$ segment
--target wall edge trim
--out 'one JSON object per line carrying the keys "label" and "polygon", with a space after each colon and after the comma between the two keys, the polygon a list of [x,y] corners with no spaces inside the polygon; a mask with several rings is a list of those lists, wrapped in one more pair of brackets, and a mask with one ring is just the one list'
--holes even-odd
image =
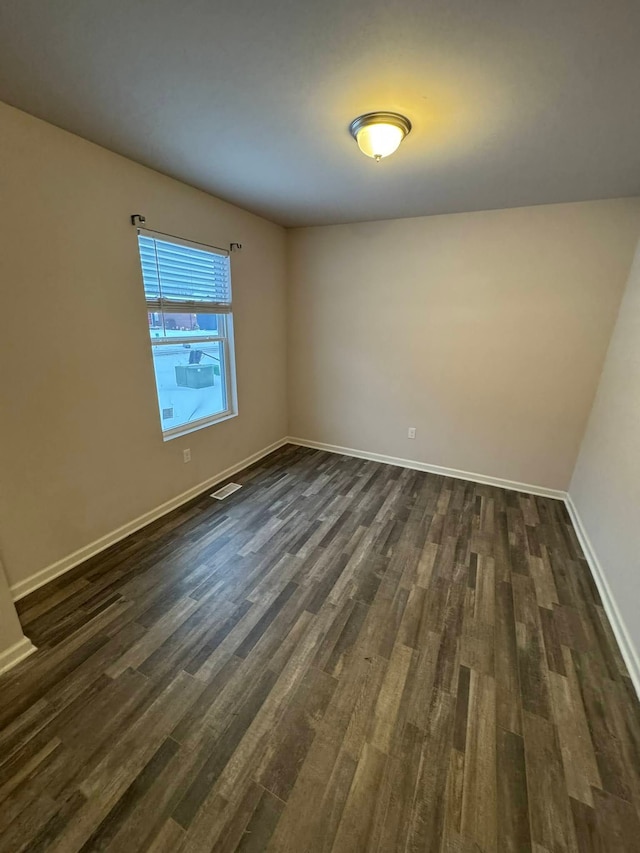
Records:
{"label": "wall edge trim", "polygon": [[37,651],[36,647],[26,636],[0,653],[0,674],[5,673],[30,655]]}
{"label": "wall edge trim", "polygon": [[258,461],[288,443],[286,438],[282,438],[211,477],[108,533],[48,566],[25,579],[9,586],[14,601],[17,601],[80,564],[187,502],[215,485]]}
{"label": "wall edge trim", "polygon": [[565,501],[575,531],[601,598],[602,604],[615,636],[621,654],[638,697],[640,698],[640,657],[627,629],[606,576],[606,572],[601,564],[574,502],[569,492]]}
{"label": "wall edge trim", "polygon": [[289,436],[287,440],[291,444],[353,457],[365,459],[440,475],[503,488],[510,490],[564,501],[566,497],[565,491],[498,478],[491,476],[444,467],[424,462],[396,457],[350,448]]}

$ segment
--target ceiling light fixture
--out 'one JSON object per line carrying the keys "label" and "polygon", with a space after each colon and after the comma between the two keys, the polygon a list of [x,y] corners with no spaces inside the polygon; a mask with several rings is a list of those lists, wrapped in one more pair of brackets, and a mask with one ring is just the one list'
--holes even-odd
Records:
{"label": "ceiling light fixture", "polygon": [[360,149],[364,154],[378,161],[396,151],[402,141],[410,131],[412,126],[410,121],[406,117],[396,113],[388,112],[373,112],[359,116],[351,122],[349,129]]}

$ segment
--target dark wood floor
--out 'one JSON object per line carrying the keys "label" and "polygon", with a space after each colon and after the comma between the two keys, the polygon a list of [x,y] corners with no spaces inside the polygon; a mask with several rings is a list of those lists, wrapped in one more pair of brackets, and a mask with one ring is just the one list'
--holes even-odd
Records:
{"label": "dark wood floor", "polygon": [[640,710],[563,503],[413,471],[289,446],[235,478],[245,487],[222,504],[203,496],[19,602],[21,617],[39,652],[0,680],[0,849],[4,851],[263,851],[383,851],[533,851],[640,851]]}

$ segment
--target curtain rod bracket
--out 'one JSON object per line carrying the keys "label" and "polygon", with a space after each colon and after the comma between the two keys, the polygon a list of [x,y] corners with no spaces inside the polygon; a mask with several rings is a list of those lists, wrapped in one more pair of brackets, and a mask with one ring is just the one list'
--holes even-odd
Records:
{"label": "curtain rod bracket", "polygon": [[242,243],[233,242],[229,244],[229,249],[230,253],[242,251]]}
{"label": "curtain rod bracket", "polygon": [[143,225],[146,221],[146,216],[138,214],[133,214],[130,218],[132,226],[138,226]]}

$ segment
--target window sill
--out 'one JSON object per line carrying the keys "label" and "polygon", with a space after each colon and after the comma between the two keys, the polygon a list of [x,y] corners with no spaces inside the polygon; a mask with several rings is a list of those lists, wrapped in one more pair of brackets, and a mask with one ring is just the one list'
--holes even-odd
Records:
{"label": "window sill", "polygon": [[231,419],[237,417],[238,413],[236,411],[225,413],[221,416],[190,424],[186,424],[182,427],[178,427],[171,431],[163,432],[163,441],[165,442],[211,426]]}

